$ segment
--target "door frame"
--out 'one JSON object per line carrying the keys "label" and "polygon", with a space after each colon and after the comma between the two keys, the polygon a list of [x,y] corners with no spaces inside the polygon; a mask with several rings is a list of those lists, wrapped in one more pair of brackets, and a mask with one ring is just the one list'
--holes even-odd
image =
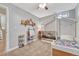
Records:
{"label": "door frame", "polygon": [[5,54],[9,49],[9,8],[6,6],[2,4],[0,4],[0,6],[6,9],[6,18],[7,22],[6,33],[6,41],[5,52],[4,50]]}

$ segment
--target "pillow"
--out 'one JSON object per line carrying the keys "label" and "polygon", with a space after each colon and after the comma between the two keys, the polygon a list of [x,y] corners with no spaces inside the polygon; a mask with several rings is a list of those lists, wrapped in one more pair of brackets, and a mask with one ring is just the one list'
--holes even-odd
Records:
{"label": "pillow", "polygon": [[64,45],[63,40],[58,39],[58,40],[55,41],[56,44]]}
{"label": "pillow", "polygon": [[75,42],[73,41],[67,40],[63,40],[61,41],[65,44],[63,45],[71,46],[75,44]]}
{"label": "pillow", "polygon": [[66,40],[62,40],[58,39],[60,40],[56,40],[56,44],[67,46],[74,46],[75,42],[73,41]]}
{"label": "pillow", "polygon": [[78,44],[79,42],[79,38],[77,37],[76,36],[75,40]]}
{"label": "pillow", "polygon": [[73,41],[73,36],[71,35],[61,35],[60,38],[62,40],[66,40]]}

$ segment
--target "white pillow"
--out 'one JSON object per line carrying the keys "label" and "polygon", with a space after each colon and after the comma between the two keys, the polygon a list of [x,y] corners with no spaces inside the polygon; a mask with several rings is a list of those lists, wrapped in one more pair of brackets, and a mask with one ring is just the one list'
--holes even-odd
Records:
{"label": "white pillow", "polygon": [[73,40],[74,37],[71,35],[61,35],[60,38],[64,40],[74,41]]}
{"label": "white pillow", "polygon": [[76,36],[75,40],[78,44],[79,42],[79,38],[77,37]]}

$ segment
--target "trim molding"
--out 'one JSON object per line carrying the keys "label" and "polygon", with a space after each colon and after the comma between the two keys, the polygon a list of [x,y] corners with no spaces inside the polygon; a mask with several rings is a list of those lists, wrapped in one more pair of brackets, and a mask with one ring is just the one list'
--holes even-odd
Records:
{"label": "trim molding", "polygon": [[0,6],[6,9],[6,13],[7,25],[6,30],[7,28],[6,40],[6,42],[5,52],[8,52],[6,50],[8,50],[9,44],[9,8],[6,6],[2,4],[0,4]]}
{"label": "trim molding", "polygon": [[[6,52],[9,52],[14,50],[20,47],[18,46],[16,46],[12,48],[6,50]],[[32,42],[37,40],[33,40],[29,42],[24,44],[24,45],[28,45],[27,44]]]}
{"label": "trim molding", "polygon": [[14,50],[18,48],[18,46],[17,46],[15,47],[14,47],[10,49],[9,49],[5,52],[9,52]]}

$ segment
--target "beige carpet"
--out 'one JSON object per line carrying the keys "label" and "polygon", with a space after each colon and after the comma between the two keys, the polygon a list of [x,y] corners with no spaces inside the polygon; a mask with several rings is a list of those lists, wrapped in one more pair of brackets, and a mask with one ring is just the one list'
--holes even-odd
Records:
{"label": "beige carpet", "polygon": [[6,54],[9,56],[51,56],[51,45],[49,43],[43,42],[39,40],[33,42],[29,44],[28,44],[24,47],[23,48],[19,48],[15,50],[8,53]]}

